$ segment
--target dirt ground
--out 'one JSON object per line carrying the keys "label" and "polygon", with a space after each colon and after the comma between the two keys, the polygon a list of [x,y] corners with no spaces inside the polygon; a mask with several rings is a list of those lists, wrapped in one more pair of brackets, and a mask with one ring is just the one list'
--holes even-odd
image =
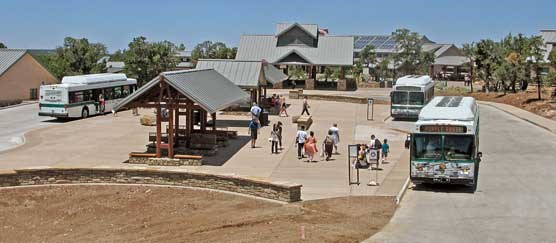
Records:
{"label": "dirt ground", "polygon": [[[395,210],[396,206],[391,198],[381,197],[352,197],[317,200],[290,204],[282,204],[254,198],[211,191],[163,187],[82,185],[80,186],[49,186],[0,189],[0,242],[356,242],[366,239],[378,231],[389,221]],[[306,240],[301,240],[301,230],[303,226]]]}
{"label": "dirt ground", "polygon": [[473,96],[478,100],[502,103],[511,105],[534,113],[553,120],[556,120],[556,100],[551,100],[550,97],[552,89],[544,89],[542,94],[543,100],[537,100],[538,96],[536,90],[529,90],[525,92],[521,92],[513,93],[509,92],[505,95],[501,92],[490,92],[489,94],[482,92],[469,93],[463,89],[453,88],[445,89],[439,91],[435,91],[435,96],[450,95],[460,95]]}

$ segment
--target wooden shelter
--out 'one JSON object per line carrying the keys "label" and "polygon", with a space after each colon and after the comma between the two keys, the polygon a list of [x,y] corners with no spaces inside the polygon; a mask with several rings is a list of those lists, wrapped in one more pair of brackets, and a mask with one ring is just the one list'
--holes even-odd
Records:
{"label": "wooden shelter", "polygon": [[[213,69],[206,69],[202,70],[195,69],[169,72],[164,72],[140,88],[131,95],[127,97],[113,108],[117,111],[124,108],[156,108],[156,157],[160,158],[163,150],[167,150],[168,157],[173,158],[175,154],[174,150],[176,142],[183,141],[184,146],[192,146],[191,135],[195,132],[193,113],[200,114],[200,125],[197,132],[202,133],[207,132],[207,125],[208,113],[212,118],[212,131],[216,131],[216,112],[243,100],[248,99],[249,95],[226,78]],[[163,134],[162,127],[162,122],[167,122],[167,131]],[[181,118],[185,119],[185,126],[180,126]],[[167,139],[162,140],[165,134]]]}

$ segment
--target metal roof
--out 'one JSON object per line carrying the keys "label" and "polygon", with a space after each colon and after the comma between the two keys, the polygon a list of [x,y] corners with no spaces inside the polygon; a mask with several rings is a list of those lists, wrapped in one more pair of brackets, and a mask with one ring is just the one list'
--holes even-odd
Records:
{"label": "metal roof", "polygon": [[[372,45],[375,49],[375,52],[384,53],[392,53],[396,52],[396,45],[397,43],[395,37],[392,35],[354,35],[354,48],[356,51],[360,51],[368,45]],[[422,42],[424,46],[428,44],[436,44],[430,40],[425,36],[420,36]]]}
{"label": "metal roof", "polygon": [[276,30],[275,35],[278,36],[286,32],[296,26],[300,27],[303,30],[309,34],[314,38],[317,38],[318,34],[318,26],[315,24],[309,24],[289,23],[278,23],[276,27]]}
{"label": "metal roof", "polygon": [[396,86],[426,86],[433,82],[433,80],[427,75],[408,75],[398,78],[396,81]]}
{"label": "metal roof", "polygon": [[160,76],[164,77],[165,82],[189,99],[195,102],[208,112],[213,113],[245,99],[249,99],[249,95],[230,81],[213,69],[194,69],[190,70],[185,70],[168,72],[164,72],[140,88],[131,95],[125,98],[113,108],[118,110],[124,107],[128,104],[154,88],[160,81]]}
{"label": "metal roof", "polygon": [[419,115],[419,121],[430,120],[449,120],[470,121],[474,120],[477,109],[476,100],[472,97],[444,96],[437,96],[432,99],[425,107],[423,107]]}
{"label": "metal roof", "polygon": [[191,62],[181,62],[179,63],[178,63],[176,67],[181,68],[193,68],[195,65]]}
{"label": "metal roof", "polygon": [[547,43],[552,43],[556,44],[556,30],[541,30],[540,34],[543,39],[544,42]]}
{"label": "metal roof", "polygon": [[238,86],[244,88],[254,88],[260,85],[265,85],[269,82],[273,84],[287,79],[287,75],[283,74],[284,73],[271,65],[263,63],[262,61],[234,60],[230,59],[200,59],[197,64],[197,68],[202,69],[210,68],[214,69]]}
{"label": "metal roof", "polygon": [[27,53],[26,50],[20,49],[14,49],[0,48],[0,76],[2,75],[13,65],[21,58]]}
{"label": "metal roof", "polygon": [[349,66],[353,65],[353,37],[349,36],[319,36],[318,41],[318,47],[292,46],[283,46],[277,47],[277,37],[273,35],[242,35],[240,41],[240,43],[236,57],[237,60],[267,60],[269,63],[278,64],[281,59],[294,52],[307,60],[308,64],[320,65]]}
{"label": "metal roof", "polygon": [[434,65],[456,66],[460,66],[464,64],[469,62],[469,60],[467,57],[463,56],[444,56],[436,58],[435,57]]}

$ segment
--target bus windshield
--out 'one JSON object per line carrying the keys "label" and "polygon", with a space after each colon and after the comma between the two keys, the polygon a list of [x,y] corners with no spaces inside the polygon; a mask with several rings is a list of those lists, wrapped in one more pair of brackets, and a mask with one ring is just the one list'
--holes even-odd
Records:
{"label": "bus windshield", "polygon": [[438,160],[442,159],[442,135],[426,134],[416,134],[413,138],[413,150],[414,150],[413,154],[415,159],[419,159]]}
{"label": "bus windshield", "polygon": [[409,92],[409,105],[423,105],[424,103],[424,96],[422,92]]}
{"label": "bus windshield", "polygon": [[452,135],[430,134],[415,134],[413,137],[413,149],[412,156],[414,159],[431,160],[439,160],[443,159],[450,160],[471,160],[473,157],[473,144],[474,140],[473,136],[467,135]]}
{"label": "bus windshield", "polygon": [[406,105],[408,101],[408,92],[406,91],[396,91],[392,92],[392,104],[399,104]]}
{"label": "bus windshield", "polygon": [[445,156],[447,160],[471,160],[473,151],[473,140],[474,140],[472,136],[452,135],[445,135],[444,142],[444,146]]}

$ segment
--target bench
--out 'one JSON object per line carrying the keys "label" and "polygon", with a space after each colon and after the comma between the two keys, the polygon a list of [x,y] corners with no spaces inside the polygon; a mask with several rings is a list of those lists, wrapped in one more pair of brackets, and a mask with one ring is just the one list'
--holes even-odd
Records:
{"label": "bench", "polygon": [[195,155],[184,155],[178,154],[173,156],[175,157],[173,158],[182,159],[195,159],[199,160],[203,158],[203,156]]}
{"label": "bench", "polygon": [[156,154],[152,153],[148,153],[136,152],[133,152],[129,153],[129,156],[132,157],[145,157],[149,158],[152,157],[156,157]]}
{"label": "bench", "polygon": [[300,126],[304,126],[306,130],[309,129],[309,128],[313,122],[312,120],[312,116],[301,116],[297,119],[297,123],[298,129],[302,127]]}

